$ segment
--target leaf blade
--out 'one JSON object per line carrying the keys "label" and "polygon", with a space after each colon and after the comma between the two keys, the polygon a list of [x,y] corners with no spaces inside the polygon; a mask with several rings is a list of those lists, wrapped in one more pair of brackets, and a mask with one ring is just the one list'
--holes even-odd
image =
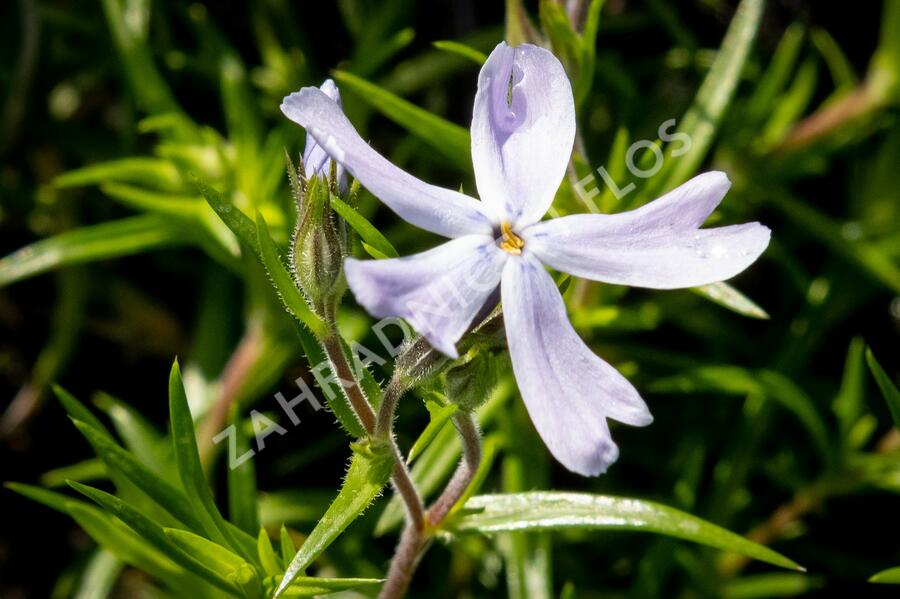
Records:
{"label": "leaf blade", "polygon": [[482,495],[471,498],[463,508],[463,515],[449,525],[458,532],[474,532],[489,533],[522,531],[559,530],[571,528],[605,530],[630,530],[654,532],[730,551],[734,551],[777,566],[803,571],[798,564],[774,551],[690,514],[658,503],[636,499],[577,493],[551,492],[524,492],[502,495]]}
{"label": "leaf blade", "polygon": [[282,596],[293,580],[303,573],[308,566],[359,516],[380,493],[390,476],[395,461],[389,447],[360,442],[355,445],[350,467],[340,492],[293,558],[275,592],[274,598]]}
{"label": "leaf blade", "polygon": [[190,235],[170,220],[158,214],[148,214],[111,221],[70,230],[32,243],[0,259],[0,288],[62,267],[122,257],[189,242]]}
{"label": "leaf blade", "polygon": [[870,370],[887,404],[896,428],[900,429],[900,391],[880,365],[870,348],[866,348],[866,360]]}

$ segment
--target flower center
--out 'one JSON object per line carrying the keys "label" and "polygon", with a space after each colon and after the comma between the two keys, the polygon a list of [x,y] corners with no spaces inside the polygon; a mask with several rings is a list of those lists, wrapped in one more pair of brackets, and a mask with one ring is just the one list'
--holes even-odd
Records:
{"label": "flower center", "polygon": [[525,245],[524,241],[513,232],[510,223],[504,220],[501,224],[502,240],[499,244],[500,248],[509,253],[516,256],[520,256]]}

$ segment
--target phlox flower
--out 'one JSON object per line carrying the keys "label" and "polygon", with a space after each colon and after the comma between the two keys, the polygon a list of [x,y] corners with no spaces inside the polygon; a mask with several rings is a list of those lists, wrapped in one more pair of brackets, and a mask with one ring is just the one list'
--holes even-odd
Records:
{"label": "phlox flower", "polygon": [[286,116],[302,126],[321,147],[394,212],[413,225],[451,240],[423,253],[396,259],[362,261],[350,258],[344,263],[347,281],[358,302],[376,317],[402,316],[439,351],[457,358],[456,344],[500,289],[509,352],[516,380],[531,419],[551,453],[568,469],[586,476],[603,473],[619,456],[611,437],[607,418],[638,427],[649,424],[653,418],[638,392],[620,373],[590,350],[571,326],[561,294],[546,267],[595,281],[658,289],[686,288],[722,281],[741,272],[758,258],[769,242],[770,230],[757,223],[700,229],[731,186],[724,172],[711,172],[699,175],[656,200],[632,211],[616,214],[586,214],[543,220],[566,170],[577,130],[572,89],[562,65],[548,50],[526,44],[514,48],[500,42],[480,71],[471,127],[471,153],[480,201],[456,191],[430,185],[399,169],[371,148],[358,134],[337,104],[323,92],[310,86],[286,97],[281,107]]}

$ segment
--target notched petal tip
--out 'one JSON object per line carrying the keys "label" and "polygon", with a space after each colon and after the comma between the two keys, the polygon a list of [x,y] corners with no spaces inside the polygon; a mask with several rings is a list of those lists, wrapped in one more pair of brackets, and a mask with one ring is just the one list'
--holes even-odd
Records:
{"label": "notched petal tip", "polygon": [[594,453],[585,460],[583,464],[576,464],[572,467],[566,466],[572,471],[583,476],[593,477],[605,474],[608,470],[619,458],[619,449],[617,445],[610,440],[609,443],[599,446]]}
{"label": "notched petal tip", "polygon": [[564,175],[574,142],[575,132],[574,100],[569,81],[561,62],[547,50],[528,44],[512,47],[500,42],[489,56],[479,75],[471,128],[473,165],[480,197],[502,218],[522,227],[539,221],[549,206]]}
{"label": "notched petal tip", "polygon": [[281,112],[289,119],[295,122],[305,128],[309,121],[306,109],[307,104],[315,94],[321,94],[325,95],[319,88],[313,87],[304,87],[299,90],[291,93],[284,97],[280,106]]}
{"label": "notched petal tip", "polygon": [[332,79],[328,78],[322,84],[319,88],[322,92],[339,105],[342,105],[339,89],[335,83]]}
{"label": "notched petal tip", "polygon": [[652,422],[652,416],[636,389],[610,365],[594,354],[578,336],[568,319],[564,303],[552,278],[538,261],[529,255],[508,260],[502,282],[505,321],[511,360],[520,391],[531,419],[547,447],[556,459],[568,469],[586,477],[601,474],[618,458],[618,449],[612,439],[608,424],[608,419],[642,427]]}

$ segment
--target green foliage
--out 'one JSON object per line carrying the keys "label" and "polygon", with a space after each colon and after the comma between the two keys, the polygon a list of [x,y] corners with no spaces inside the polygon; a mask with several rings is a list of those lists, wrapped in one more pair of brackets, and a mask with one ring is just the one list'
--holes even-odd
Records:
{"label": "green foliage", "polygon": [[469,152],[470,142],[468,131],[460,126],[447,121],[351,73],[338,71],[333,74],[343,89],[351,90],[374,108],[401,126],[407,129],[464,172],[471,171],[471,161]]}
{"label": "green foliage", "polygon": [[120,257],[185,243],[190,236],[176,224],[159,215],[148,215],[127,218],[72,230],[34,243],[0,259],[0,286],[7,285],[63,267]]}
{"label": "green foliage", "polygon": [[884,584],[900,584],[900,567],[894,567],[874,574],[869,580],[870,582]]}
{"label": "green foliage", "polygon": [[798,570],[804,569],[791,560],[763,546],[751,542],[710,523],[670,507],[641,500],[571,493],[529,492],[516,494],[486,495],[473,497],[462,507],[458,519],[450,523],[451,530],[461,533],[471,532],[488,533],[577,529],[619,529],[642,530],[675,537],[743,554],[782,567]]}
{"label": "green foliage", "polygon": [[900,391],[886,373],[878,362],[870,349],[866,349],[866,360],[870,370],[887,404],[893,420],[894,426],[900,429]]}
{"label": "green foliage", "polygon": [[372,442],[364,442],[353,445],[353,457],[340,491],[338,495],[294,556],[276,590],[275,597],[288,596],[291,585],[312,563],[371,503],[380,494],[390,475],[393,465],[393,456],[388,448]]}

